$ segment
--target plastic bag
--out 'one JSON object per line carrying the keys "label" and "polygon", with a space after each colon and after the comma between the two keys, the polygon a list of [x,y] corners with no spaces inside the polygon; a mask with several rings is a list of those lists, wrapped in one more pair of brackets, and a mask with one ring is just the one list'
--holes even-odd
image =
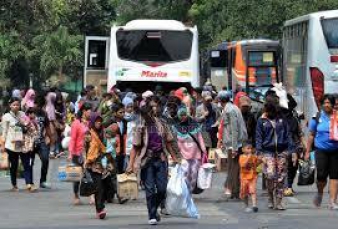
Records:
{"label": "plastic bag", "polygon": [[310,185],[314,184],[315,178],[315,167],[313,163],[314,162],[300,160],[299,163],[299,170],[298,185],[301,186]]}
{"label": "plastic bag", "polygon": [[214,165],[209,163],[205,163],[200,167],[198,171],[198,175],[197,184],[198,188],[203,189],[203,190],[211,188],[212,180],[212,174],[213,176],[212,169],[216,166]]}
{"label": "plastic bag", "polygon": [[171,193],[172,195],[181,196],[182,194],[182,182],[186,183],[185,182],[184,177],[182,180],[183,173],[182,169],[180,165],[177,165],[171,169],[170,172],[170,178],[167,185],[167,192]]}
{"label": "plastic bag", "polygon": [[193,218],[197,219],[200,217],[197,209],[193,201],[192,196],[188,189],[182,169],[179,164],[173,169],[173,173],[168,183],[167,190],[166,204],[166,208],[169,214],[175,216],[187,218]]}
{"label": "plastic bag", "polygon": [[65,137],[62,141],[61,143],[62,147],[64,150],[68,150],[69,145],[70,141],[70,137]]}

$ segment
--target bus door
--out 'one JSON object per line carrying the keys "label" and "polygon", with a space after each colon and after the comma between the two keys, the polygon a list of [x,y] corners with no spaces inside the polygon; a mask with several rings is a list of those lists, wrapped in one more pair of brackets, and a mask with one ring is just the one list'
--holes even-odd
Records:
{"label": "bus door", "polygon": [[212,85],[214,85],[218,91],[224,86],[229,87],[229,82],[227,66],[228,68],[228,51],[226,50],[212,50],[211,49],[209,59],[210,57],[210,73]]}
{"label": "bus door", "polygon": [[247,50],[246,67],[247,65],[246,74],[246,86],[245,90],[249,97],[255,101],[260,102],[264,101],[265,94],[269,88],[271,88],[273,84],[279,82],[278,65],[278,54],[277,50]]}

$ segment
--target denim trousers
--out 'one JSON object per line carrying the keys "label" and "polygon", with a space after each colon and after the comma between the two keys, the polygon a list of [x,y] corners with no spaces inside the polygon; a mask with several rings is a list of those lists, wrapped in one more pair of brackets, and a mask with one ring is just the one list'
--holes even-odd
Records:
{"label": "denim trousers", "polygon": [[158,208],[166,197],[166,191],[168,179],[168,175],[167,173],[168,169],[167,166],[167,162],[163,161],[159,158],[153,158],[148,161],[146,166],[141,170],[141,179],[145,187],[147,204],[148,213],[149,219],[156,219],[157,211]]}
{"label": "denim trousers", "polygon": [[41,162],[41,171],[40,184],[41,184],[47,181],[47,177],[49,165],[49,156],[50,150],[46,143],[42,142],[38,144],[37,144],[32,156],[32,167],[34,164],[35,158],[35,154],[38,154],[40,158]]}

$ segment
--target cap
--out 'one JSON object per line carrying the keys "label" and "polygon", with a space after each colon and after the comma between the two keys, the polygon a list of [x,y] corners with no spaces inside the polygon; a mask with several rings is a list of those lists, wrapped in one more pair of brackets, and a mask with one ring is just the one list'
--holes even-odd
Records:
{"label": "cap", "polygon": [[222,99],[230,99],[231,97],[231,96],[230,92],[222,90],[218,92],[217,98]]}

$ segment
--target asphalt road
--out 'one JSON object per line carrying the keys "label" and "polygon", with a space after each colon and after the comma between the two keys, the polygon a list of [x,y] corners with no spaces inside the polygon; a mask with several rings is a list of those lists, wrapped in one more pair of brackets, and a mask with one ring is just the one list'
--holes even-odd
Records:
{"label": "asphalt road", "polygon": [[[113,204],[107,204],[108,217],[104,220],[96,220],[94,206],[89,206],[87,198],[82,198],[83,206],[72,206],[72,186],[68,183],[61,183],[57,181],[57,168],[65,160],[52,160],[49,176],[52,184],[52,190],[40,190],[36,193],[28,193],[22,189],[17,193],[10,192],[10,179],[5,177],[0,178],[0,229],[15,228],[40,229],[45,228],[52,229],[56,228],[65,229],[109,228],[132,229],[155,228],[147,225],[147,213],[143,191],[138,200],[129,202],[125,205]],[[193,219],[183,219],[171,217],[163,218],[161,223],[156,228],[167,228],[192,229],[196,228],[211,229],[215,228],[258,229],[268,228],[279,229],[316,229],[338,229],[338,212],[328,211],[327,206],[327,195],[324,200],[323,208],[317,209],[312,206],[312,198],[316,187],[295,187],[297,195],[291,198],[286,198],[288,210],[281,212],[268,210],[266,206],[267,200],[259,189],[259,213],[244,213],[242,202],[234,201],[225,201],[222,197],[222,188],[226,173],[218,173],[214,175],[213,188],[194,198],[196,202],[201,218],[197,220]],[[35,179],[38,184],[40,160],[37,159],[35,170]],[[19,188],[24,188],[24,181],[19,179]]]}

